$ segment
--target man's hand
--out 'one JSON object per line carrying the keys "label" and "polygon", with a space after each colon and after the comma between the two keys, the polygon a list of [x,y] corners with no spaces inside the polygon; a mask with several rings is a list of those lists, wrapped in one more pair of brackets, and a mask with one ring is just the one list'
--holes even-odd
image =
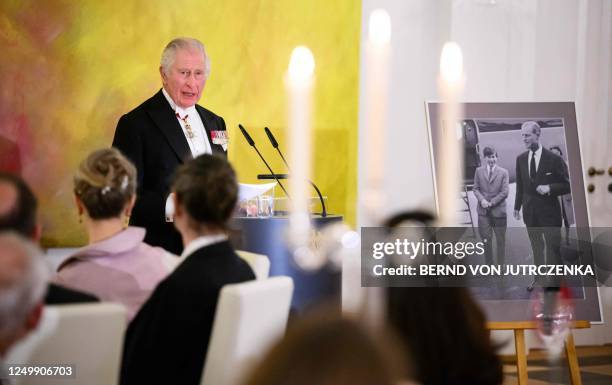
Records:
{"label": "man's hand", "polygon": [[520,221],[521,219],[521,215],[519,210],[514,210],[514,217],[515,219]]}
{"label": "man's hand", "polygon": [[548,185],[539,185],[536,187],[536,191],[541,195],[549,195],[550,193],[550,186]]}
{"label": "man's hand", "polygon": [[481,199],[483,200],[480,202],[482,207],[486,209],[487,208],[491,207],[491,206],[490,202],[485,199]]}

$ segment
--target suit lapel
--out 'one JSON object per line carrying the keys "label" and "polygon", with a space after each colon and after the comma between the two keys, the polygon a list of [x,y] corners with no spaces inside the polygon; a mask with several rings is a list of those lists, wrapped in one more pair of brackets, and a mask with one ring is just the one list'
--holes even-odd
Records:
{"label": "suit lapel", "polygon": [[529,175],[529,151],[526,151],[521,155],[523,160],[519,161],[519,165],[521,168],[521,174],[523,178],[523,179],[527,185],[531,185],[531,179]]}
{"label": "suit lapel", "polygon": [[549,160],[548,154],[546,153],[546,149],[542,148],[542,151],[539,164],[537,170],[536,174],[536,178],[533,180],[539,180],[543,176],[545,171],[543,170],[548,170],[549,168],[548,164]]}
{"label": "suit lapel", "polygon": [[175,116],[173,111],[164,96],[161,90],[153,98],[148,113],[159,129],[160,129],[181,162],[192,156],[185,136],[179,123]]}
{"label": "suit lapel", "polygon": [[215,129],[214,125],[214,122],[211,121],[203,109],[203,108],[198,105],[196,105],[196,109],[204,125],[208,140],[212,147],[212,141],[211,130]]}

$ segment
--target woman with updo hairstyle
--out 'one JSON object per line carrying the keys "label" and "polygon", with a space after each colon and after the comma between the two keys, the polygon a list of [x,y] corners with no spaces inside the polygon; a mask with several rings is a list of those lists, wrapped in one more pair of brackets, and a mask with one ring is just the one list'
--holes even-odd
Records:
{"label": "woman with updo hairstyle", "polygon": [[115,148],[96,150],[80,163],[74,177],[74,195],[80,223],[84,224],[88,237],[88,245],[80,249],[60,264],[55,279],[57,283],[98,296],[101,300],[121,303],[125,305],[131,320],[155,287],[177,265],[178,259],[159,247],[153,247],[143,242],[146,229],[126,226],[136,199],[136,168]]}

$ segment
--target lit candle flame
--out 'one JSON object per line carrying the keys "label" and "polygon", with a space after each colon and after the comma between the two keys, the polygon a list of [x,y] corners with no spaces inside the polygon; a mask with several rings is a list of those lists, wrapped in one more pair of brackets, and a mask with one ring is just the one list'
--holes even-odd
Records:
{"label": "lit candle flame", "polygon": [[453,42],[448,42],[444,44],[441,54],[440,61],[440,73],[443,80],[451,84],[455,84],[461,81],[463,73],[463,57],[461,49],[457,43]]}
{"label": "lit candle flame", "polygon": [[288,74],[291,79],[295,81],[303,81],[311,78],[314,72],[315,66],[314,56],[309,48],[305,46],[296,46],[292,52],[288,70]]}
{"label": "lit candle flame", "polygon": [[385,10],[381,9],[377,9],[370,14],[369,23],[369,40],[376,44],[386,44],[390,42],[391,34],[391,22],[389,14]]}

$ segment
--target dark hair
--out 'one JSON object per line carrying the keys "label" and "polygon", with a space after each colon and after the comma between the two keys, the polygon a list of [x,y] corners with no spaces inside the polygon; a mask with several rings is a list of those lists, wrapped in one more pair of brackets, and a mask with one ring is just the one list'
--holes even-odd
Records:
{"label": "dark hair", "polygon": [[486,157],[490,156],[495,155],[497,154],[495,149],[492,147],[488,146],[483,149],[483,156]]}
{"label": "dark hair", "polygon": [[501,384],[503,379],[502,366],[496,354],[496,347],[492,344],[484,315],[465,287],[425,287],[411,288],[393,287],[388,289],[387,310],[389,323],[394,327],[402,340],[409,355],[413,359],[416,381],[424,385],[494,385]]}
{"label": "dark hair", "polygon": [[560,146],[556,145],[549,147],[549,150],[554,151],[552,150],[557,150],[559,152],[559,156],[562,156],[563,155],[563,151],[562,151]]}
{"label": "dark hair", "polygon": [[84,205],[89,216],[93,219],[105,219],[117,217],[135,193],[136,187],[136,170],[132,163],[115,148],[107,148],[92,152],[85,160],[81,162],[74,176],[74,191],[76,195]]}
{"label": "dark hair", "polygon": [[37,200],[29,186],[18,176],[2,172],[0,172],[0,183],[4,182],[14,187],[17,195],[16,200],[10,210],[0,213],[0,230],[13,230],[28,238],[33,236],[36,226],[36,222]]}
{"label": "dark hair", "polygon": [[202,225],[212,225],[224,229],[228,220],[233,212],[237,201],[238,189],[235,172],[231,165],[225,159],[218,156],[205,154],[188,161],[177,169],[172,187],[172,191],[176,194],[177,202],[183,206],[191,219],[190,227],[198,228]]}
{"label": "dark hair", "polygon": [[287,335],[272,348],[248,378],[244,385],[283,385],[289,383],[293,385],[391,385],[397,383],[397,376],[392,363],[397,356],[387,356],[388,352],[381,350],[385,346],[377,341],[354,321],[334,316],[319,316],[314,318],[308,317],[299,320],[288,330]]}

